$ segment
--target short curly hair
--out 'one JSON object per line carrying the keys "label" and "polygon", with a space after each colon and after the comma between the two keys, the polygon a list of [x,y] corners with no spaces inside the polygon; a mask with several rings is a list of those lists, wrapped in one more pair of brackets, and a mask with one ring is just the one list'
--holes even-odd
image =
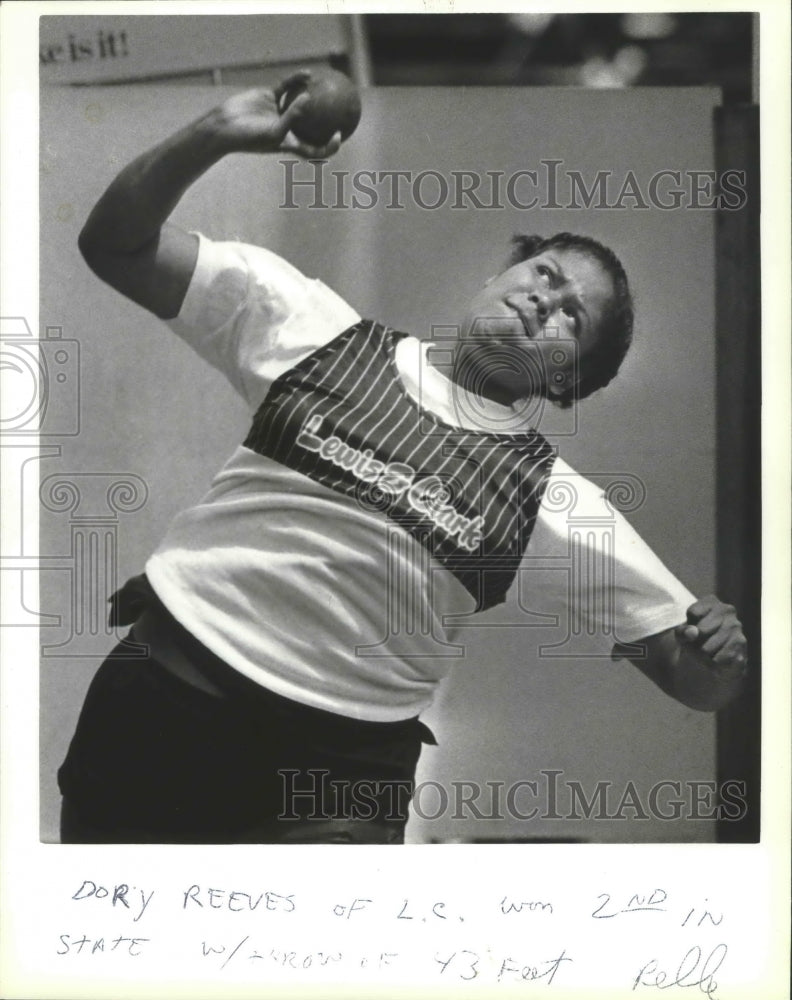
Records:
{"label": "short curly hair", "polygon": [[509,266],[514,266],[552,248],[575,251],[590,257],[598,263],[613,281],[614,292],[600,327],[597,345],[587,358],[577,384],[552,397],[553,401],[562,408],[570,408],[575,400],[585,398],[610,383],[617,373],[632,342],[634,317],[634,308],[626,274],[620,261],[613,251],[591,237],[564,232],[549,237],[516,234],[512,240],[512,251]]}

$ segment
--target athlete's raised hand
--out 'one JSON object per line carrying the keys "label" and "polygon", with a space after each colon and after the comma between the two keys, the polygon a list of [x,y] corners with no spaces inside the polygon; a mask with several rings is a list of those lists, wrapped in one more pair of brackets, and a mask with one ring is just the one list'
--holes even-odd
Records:
{"label": "athlete's raised hand", "polygon": [[216,129],[230,152],[290,152],[305,158],[323,159],[336,153],[341,143],[341,135],[337,132],[325,146],[312,146],[297,139],[291,130],[309,99],[305,91],[299,95],[282,111],[282,98],[289,91],[305,83],[311,76],[310,70],[301,70],[280,81],[273,89],[265,87],[248,90],[232,96],[215,111]]}

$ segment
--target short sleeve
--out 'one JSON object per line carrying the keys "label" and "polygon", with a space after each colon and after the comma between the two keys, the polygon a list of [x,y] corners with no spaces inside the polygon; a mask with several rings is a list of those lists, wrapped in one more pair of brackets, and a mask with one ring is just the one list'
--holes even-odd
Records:
{"label": "short sleeve", "polygon": [[259,405],[275,378],[358,321],[360,317],[352,307],[320,281],[308,278],[286,260],[263,248],[236,242],[214,242],[199,235],[199,251],[194,272],[178,316],[167,325],[206,361],[225,375],[232,385],[254,409]]}
{"label": "short sleeve", "polygon": [[607,501],[603,489],[577,473],[561,460],[556,458],[521,569],[525,592],[529,593],[537,610],[565,619],[570,631],[608,639],[608,643],[631,642],[666,630],[686,621],[686,610],[696,598],[661,561],[619,511]]}

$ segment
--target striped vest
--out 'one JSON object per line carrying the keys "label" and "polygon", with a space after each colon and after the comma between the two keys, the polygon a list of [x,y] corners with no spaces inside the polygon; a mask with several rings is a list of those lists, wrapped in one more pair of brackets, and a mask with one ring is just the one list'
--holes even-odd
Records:
{"label": "striped vest", "polygon": [[369,320],[362,320],[276,379],[256,413],[244,446],[356,501],[364,511],[387,518],[412,536],[435,559],[462,583],[482,610],[504,601],[531,535],[555,451],[539,433],[497,434],[454,427],[424,409],[404,390],[395,359],[395,343],[406,335]]}

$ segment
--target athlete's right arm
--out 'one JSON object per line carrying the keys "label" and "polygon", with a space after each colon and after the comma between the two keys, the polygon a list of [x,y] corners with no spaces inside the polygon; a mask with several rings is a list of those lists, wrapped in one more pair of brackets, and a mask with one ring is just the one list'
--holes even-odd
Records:
{"label": "athlete's right arm", "polygon": [[322,158],[333,154],[341,145],[338,133],[326,147],[314,147],[298,142],[289,130],[300,115],[306,99],[298,96],[281,115],[278,101],[285,91],[310,76],[310,71],[302,71],[283,80],[274,88],[259,88],[239,93],[130,163],[116,177],[94,207],[79,237],[80,252],[98,277],[129,298],[165,320],[177,316],[194,271],[198,250],[197,237],[166,221],[186,190],[215,163],[232,152],[291,152],[303,157]]}

